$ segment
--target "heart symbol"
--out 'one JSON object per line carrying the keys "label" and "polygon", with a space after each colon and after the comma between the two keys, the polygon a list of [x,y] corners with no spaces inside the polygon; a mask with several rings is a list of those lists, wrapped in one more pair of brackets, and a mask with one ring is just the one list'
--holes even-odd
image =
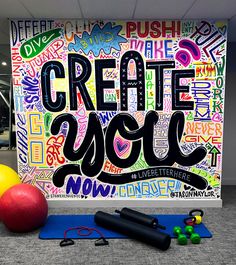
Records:
{"label": "heart symbol", "polygon": [[220,114],[219,113],[215,113],[212,117],[212,121],[217,122],[221,122],[222,120],[222,118]]}
{"label": "heart symbol", "polygon": [[190,190],[191,188],[191,186],[184,185],[184,190]]}
{"label": "heart symbol", "polygon": [[127,148],[128,144],[126,143],[122,144],[118,142],[117,141],[117,145],[119,152],[123,152],[122,151]]}
{"label": "heart symbol", "polygon": [[114,141],[115,143],[114,148],[117,155],[121,157],[122,156],[129,151],[130,146],[130,142],[122,139],[121,137],[116,137]]}
{"label": "heart symbol", "polygon": [[218,27],[220,33],[224,36],[226,32],[226,25],[222,26],[224,27]]}
{"label": "heart symbol", "polygon": [[119,58],[120,56],[120,52],[113,52],[112,54],[115,58]]}
{"label": "heart symbol", "polygon": [[179,50],[176,54],[175,56],[176,60],[180,62],[184,67],[186,67],[190,64],[191,60],[191,58],[188,52],[183,50]]}
{"label": "heart symbol", "polygon": [[129,48],[129,43],[123,43],[121,44],[123,49],[126,50],[130,49]]}

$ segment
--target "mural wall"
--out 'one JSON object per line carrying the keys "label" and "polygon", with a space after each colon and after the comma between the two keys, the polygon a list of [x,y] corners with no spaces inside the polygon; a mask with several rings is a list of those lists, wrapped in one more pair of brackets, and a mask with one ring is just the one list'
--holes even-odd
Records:
{"label": "mural wall", "polygon": [[11,47],[17,143],[18,171],[24,183],[30,183],[38,187],[48,199],[157,199],[220,199],[222,167],[223,121],[225,83],[227,24],[223,21],[123,21],[39,20],[14,20],[10,22],[11,28]]}

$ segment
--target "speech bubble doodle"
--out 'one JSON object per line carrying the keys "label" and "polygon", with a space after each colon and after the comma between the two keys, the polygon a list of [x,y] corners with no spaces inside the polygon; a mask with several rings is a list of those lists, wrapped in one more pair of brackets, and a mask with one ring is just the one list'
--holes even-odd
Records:
{"label": "speech bubble doodle", "polygon": [[81,50],[87,55],[88,55],[90,51],[97,57],[100,53],[103,50],[105,54],[110,54],[112,48],[118,51],[122,50],[121,49],[120,44],[122,43],[126,43],[127,41],[126,39],[119,35],[119,33],[122,28],[123,27],[119,26],[112,27],[112,25],[109,21],[102,29],[97,23],[93,28],[91,34],[84,32],[83,33],[81,38],[76,35],[74,37],[74,43],[71,42],[68,47],[68,50],[71,51],[73,50],[77,52]]}
{"label": "speech bubble doodle", "polygon": [[21,45],[20,49],[20,53],[22,57],[26,59],[30,59],[36,56],[44,50],[48,45],[50,43],[55,39],[59,37],[61,29],[59,27],[58,29],[54,29],[43,33],[36,36],[28,40]]}

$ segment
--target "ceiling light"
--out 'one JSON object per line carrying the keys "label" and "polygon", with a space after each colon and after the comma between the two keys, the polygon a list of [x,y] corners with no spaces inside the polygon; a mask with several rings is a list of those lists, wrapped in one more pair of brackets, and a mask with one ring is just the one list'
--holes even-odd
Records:
{"label": "ceiling light", "polygon": [[4,60],[1,64],[4,66],[8,65],[7,64]]}

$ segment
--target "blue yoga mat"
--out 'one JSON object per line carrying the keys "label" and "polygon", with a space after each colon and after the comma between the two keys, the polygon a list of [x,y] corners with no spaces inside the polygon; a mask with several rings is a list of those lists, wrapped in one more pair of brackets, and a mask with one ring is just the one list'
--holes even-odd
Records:
{"label": "blue yoga mat", "polygon": [[[40,239],[64,239],[64,231],[69,228],[81,226],[84,226],[97,229],[104,234],[105,238],[127,238],[127,236],[106,229],[97,225],[94,221],[94,215],[50,215],[48,218],[46,223],[41,229],[39,236]],[[166,226],[166,230],[159,230],[169,234],[172,238],[177,237],[172,233],[174,226],[179,226],[184,229],[185,225],[183,219],[189,215],[151,215],[157,218],[160,224]],[[100,237],[99,233],[94,232],[88,236],[79,236],[76,230],[72,230],[67,233],[67,238],[78,239],[95,239]],[[211,232],[209,231],[203,223],[194,226],[195,232],[199,234],[203,238],[211,238],[212,236]],[[118,214],[116,218],[119,218]]]}

